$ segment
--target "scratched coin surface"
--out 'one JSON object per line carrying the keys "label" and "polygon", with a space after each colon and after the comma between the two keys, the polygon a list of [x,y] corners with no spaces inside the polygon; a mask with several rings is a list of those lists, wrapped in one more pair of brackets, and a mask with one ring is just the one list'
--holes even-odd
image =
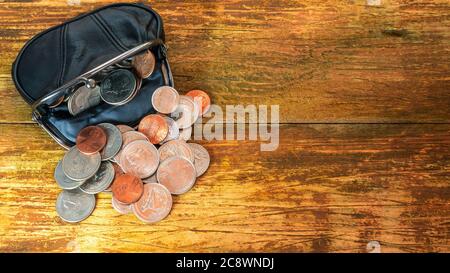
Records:
{"label": "scratched coin surface", "polygon": [[191,139],[192,131],[192,126],[189,127],[184,129],[180,129],[179,131],[180,131],[178,139],[182,140],[187,141]]}
{"label": "scratched coin surface", "polygon": [[86,182],[83,180],[79,181],[73,180],[66,176],[63,171],[62,166],[62,161],[61,159],[58,163],[56,169],[55,167],[54,177],[59,187],[66,190],[71,190],[77,188],[82,185],[82,184]]}
{"label": "scratched coin surface", "polygon": [[115,172],[113,167],[111,163],[109,162],[103,162],[95,175],[89,179],[84,184],[80,186],[80,190],[81,190],[86,193],[91,194],[96,194],[105,191],[111,184],[114,178]]}
{"label": "scratched coin surface", "polygon": [[134,57],[132,63],[132,64],[135,69],[135,70],[139,77],[144,78],[144,79],[150,77],[153,72],[155,67],[156,61],[154,54],[149,50],[147,50],[147,51]]}
{"label": "scratched coin surface", "polygon": [[140,122],[138,127],[138,131],[146,135],[152,144],[158,144],[163,141],[166,137],[169,131],[169,127],[165,119],[160,115],[155,114],[151,114],[144,117]]}
{"label": "scratched coin surface", "polygon": [[210,157],[208,152],[202,145],[195,143],[188,143],[188,144],[193,152],[195,157],[194,164],[195,170],[196,168],[197,177],[198,177],[204,174],[208,168],[210,163]]}
{"label": "scratched coin surface", "polygon": [[195,183],[196,179],[196,171],[194,166],[192,162],[183,157],[174,156],[167,159],[161,163],[157,171],[157,179],[159,183],[163,185],[173,194],[178,195],[183,194],[187,192],[192,188]]}
{"label": "scratched coin surface", "polygon": [[134,94],[136,87],[137,82],[136,78],[132,72],[128,70],[124,69],[117,69],[107,75],[103,80],[101,84],[100,91],[100,95],[103,101],[109,104],[116,105],[121,105],[127,102],[131,99]]}
{"label": "scratched coin surface", "polygon": [[122,134],[128,131],[133,131],[135,130],[131,127],[127,125],[118,125],[116,126]]}
{"label": "scratched coin surface", "polygon": [[132,209],[137,218],[146,223],[154,223],[158,222],[162,220],[168,216],[172,208],[172,198],[171,194],[168,189],[164,186],[160,184],[144,184],[144,191],[142,196],[137,202],[132,205]]}
{"label": "scratched coin surface", "polygon": [[135,131],[129,131],[122,134],[122,139],[123,139],[121,148],[119,152],[114,158],[115,161],[120,164],[120,159],[122,152],[126,145],[136,140],[144,140],[148,142],[149,142],[148,138],[143,134],[139,132]]}
{"label": "scratched coin surface", "polygon": [[154,108],[157,112],[164,114],[169,114],[173,112],[177,109],[180,97],[177,91],[173,88],[169,86],[161,86],[154,91],[151,101]]}
{"label": "scratched coin surface", "polygon": [[76,146],[80,152],[89,155],[94,154],[100,151],[106,145],[107,137],[106,133],[101,127],[97,126],[89,126],[82,129],[78,134],[76,138]]}
{"label": "scratched coin surface", "polygon": [[64,155],[62,162],[62,167],[64,174],[73,180],[80,181],[84,181],[90,178],[95,175],[99,168],[101,163],[101,157],[99,153],[91,155],[87,155],[80,152],[76,146],[74,146]]}
{"label": "scratched coin surface", "polygon": [[121,214],[128,214],[132,213],[132,209],[131,205],[122,203],[112,196],[111,201],[112,199],[112,206],[115,210]]}
{"label": "scratched coin surface", "polygon": [[131,204],[139,200],[142,195],[143,191],[143,184],[140,178],[130,174],[123,174],[117,178],[114,182],[112,188],[113,196],[118,201],[124,204]]}
{"label": "scratched coin surface", "polygon": [[84,111],[101,103],[101,99],[100,94],[100,87],[96,86],[96,87],[91,89],[86,86],[82,86],[75,91],[70,97],[67,103],[69,113],[75,116]]}
{"label": "scratched coin surface", "polygon": [[180,130],[177,123],[171,118],[166,116],[164,116],[164,118],[166,121],[169,129],[166,137],[161,143],[161,144],[172,140],[178,139],[180,134]]}
{"label": "scratched coin surface", "polygon": [[200,106],[200,115],[203,115],[207,113],[210,108],[211,104],[211,101],[209,95],[205,92],[201,90],[192,90],[188,92],[187,91],[186,95],[194,99],[195,103],[196,102],[198,101]]}
{"label": "scratched coin surface", "polygon": [[57,198],[56,205],[56,209],[57,213],[61,219],[67,222],[73,223],[80,222],[87,218],[93,211],[95,207],[96,200],[94,195],[87,194],[78,189],[73,190],[65,190],[60,193]]}
{"label": "scratched coin surface", "polygon": [[101,153],[102,160],[108,160],[114,157],[119,151],[122,145],[122,135],[120,131],[117,127],[112,124],[108,123],[103,123],[98,125],[99,127],[103,129],[106,135],[107,139],[105,147],[101,150],[100,155]]}
{"label": "scratched coin surface", "polygon": [[173,112],[172,112],[170,116],[176,121],[179,126],[180,129],[184,129],[189,127],[193,125],[198,118],[200,113],[200,109],[198,104],[194,102],[194,101],[191,97],[187,96],[181,95],[177,109]]}
{"label": "scratched coin surface", "polygon": [[182,140],[173,140],[166,143],[159,147],[158,152],[159,150],[160,160],[161,162],[172,156],[178,156],[183,157],[187,159],[191,162],[194,162],[195,159],[194,154],[190,147],[187,143]]}
{"label": "scratched coin surface", "polygon": [[125,173],[132,174],[140,178],[146,178],[150,176],[155,172],[158,167],[159,163],[159,155],[158,151],[155,146],[147,141],[143,140],[137,140],[127,144],[121,153],[120,162],[121,166]]}

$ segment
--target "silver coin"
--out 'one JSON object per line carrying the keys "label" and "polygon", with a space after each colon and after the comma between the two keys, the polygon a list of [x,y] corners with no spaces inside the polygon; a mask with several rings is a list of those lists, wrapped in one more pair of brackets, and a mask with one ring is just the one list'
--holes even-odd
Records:
{"label": "silver coin", "polygon": [[193,152],[195,158],[194,162],[194,166],[196,170],[197,176],[198,177],[204,174],[208,168],[210,163],[210,157],[208,151],[202,146],[196,143],[188,143],[188,144]]}
{"label": "silver coin", "polygon": [[73,190],[65,190],[60,193],[57,198],[56,205],[56,211],[60,218],[65,221],[71,223],[81,222],[85,219],[90,215],[91,215],[95,207],[96,200],[94,195],[87,194],[78,189]]}
{"label": "silver coin", "polygon": [[62,162],[62,167],[64,174],[73,180],[80,181],[84,181],[90,178],[95,175],[99,168],[101,163],[101,157],[98,152],[92,155],[86,155],[82,153],[78,150],[76,146],[74,146],[64,155]]}
{"label": "silver coin", "polygon": [[89,179],[81,186],[80,185],[80,190],[88,194],[96,194],[105,191],[111,184],[113,182],[115,173],[112,164],[109,162],[103,162],[100,167],[100,168],[94,176]]}
{"label": "silver coin", "polygon": [[166,137],[161,143],[162,144],[169,141],[173,140],[178,139],[178,138],[180,134],[180,130],[177,123],[171,118],[166,116],[164,116],[164,118],[166,121],[168,125],[169,129],[168,133]]}
{"label": "silver coin", "polygon": [[179,103],[177,109],[169,116],[171,117],[176,121],[180,129],[184,129],[189,127],[193,125],[198,118],[200,113],[200,109],[197,103],[190,97],[182,95],[179,99]]}
{"label": "silver coin", "polygon": [[152,96],[151,101],[153,108],[158,112],[164,114],[169,114],[175,111],[176,110],[179,103],[179,97],[180,97],[177,91],[173,88],[169,86],[161,86],[155,90]]}
{"label": "silver coin", "polygon": [[121,214],[131,214],[132,212],[132,205],[122,203],[112,196],[112,206],[115,210]]}
{"label": "silver coin", "polygon": [[156,173],[151,176],[147,178],[143,179],[142,178],[142,182],[146,184],[149,183],[158,183],[156,175]]}
{"label": "silver coin", "polygon": [[160,158],[160,162],[162,162],[168,158],[175,156],[177,156],[185,158],[191,162],[193,163],[195,159],[194,154],[190,147],[185,141],[181,140],[174,140],[167,142],[160,146],[158,150]]}
{"label": "silver coin", "polygon": [[192,131],[192,126],[184,129],[180,129],[180,131],[178,139],[182,140],[187,141],[191,139]]}
{"label": "silver coin", "polygon": [[101,99],[107,103],[113,105],[122,105],[128,102],[135,95],[137,82],[136,77],[131,71],[124,69],[119,69],[112,72],[105,77],[101,83],[100,92]]}
{"label": "silver coin", "polygon": [[118,153],[121,148],[122,144],[122,135],[120,131],[117,127],[112,124],[108,123],[104,123],[97,125],[100,127],[104,130],[107,136],[107,142],[104,148],[103,149],[100,153],[103,161],[111,159]]}
{"label": "silver coin", "polygon": [[58,163],[56,169],[55,167],[54,177],[57,183],[57,184],[61,189],[70,190],[77,188],[82,185],[85,181],[76,181],[71,179],[64,174],[62,167],[62,161],[61,159]]}
{"label": "silver coin", "polygon": [[82,86],[75,91],[70,97],[68,101],[68,112],[74,116],[94,106],[98,105],[101,101],[100,93],[100,89],[97,85],[95,88],[91,89],[86,86]]}

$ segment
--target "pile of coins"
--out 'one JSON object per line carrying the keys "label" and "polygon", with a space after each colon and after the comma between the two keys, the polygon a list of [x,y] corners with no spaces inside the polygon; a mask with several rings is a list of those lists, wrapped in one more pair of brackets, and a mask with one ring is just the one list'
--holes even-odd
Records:
{"label": "pile of coins", "polygon": [[56,210],[61,219],[67,222],[79,222],[87,218],[93,212],[96,202],[96,194],[103,192],[112,193],[112,207],[123,215],[133,213],[137,218],[146,223],[154,223],[162,220],[170,213],[172,206],[172,195],[186,194],[194,185],[197,178],[205,173],[209,166],[210,158],[208,151],[199,144],[187,142],[191,138],[192,126],[198,118],[208,112],[211,103],[208,95],[202,90],[192,90],[181,96],[173,87],[163,86],[155,90],[150,103],[158,113],[144,116],[136,129],[126,125],[116,125],[104,123],[82,129],[77,136],[76,145],[71,148],[57,165],[54,177],[59,187],[63,189],[56,200]]}
{"label": "pile of coins", "polygon": [[[75,116],[84,111],[95,106],[99,105],[102,101],[111,105],[122,105],[127,103],[134,98],[141,88],[143,79],[149,78],[152,74],[154,70],[156,62],[154,54],[149,49],[147,51],[130,59],[126,60],[107,68],[94,77],[92,86],[82,86],[76,89],[67,99],[67,107],[70,114]],[[55,108],[66,100],[62,97],[53,105],[49,107]]]}

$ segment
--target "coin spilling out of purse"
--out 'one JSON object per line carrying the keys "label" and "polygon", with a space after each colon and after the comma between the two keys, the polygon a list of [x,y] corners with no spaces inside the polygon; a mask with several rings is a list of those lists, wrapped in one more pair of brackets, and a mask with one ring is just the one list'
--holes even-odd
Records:
{"label": "coin spilling out of purse", "polygon": [[[56,210],[61,219],[67,222],[74,223],[82,221],[91,215],[96,205],[96,193],[107,192],[112,194],[111,203],[113,208],[121,214],[133,214],[144,223],[155,223],[167,217],[171,210],[173,201],[172,196],[186,193],[194,186],[196,179],[205,173],[211,163],[208,151],[200,144],[188,142],[191,138],[192,126],[198,119],[208,111],[211,103],[208,94],[200,90],[192,90],[181,96],[173,87],[163,86],[155,90],[150,103],[157,112],[143,117],[137,127],[133,128],[127,125],[114,125],[107,122],[83,128],[76,137],[76,143],[57,164],[54,175],[57,185],[63,190],[59,195],[56,202]],[[69,99],[76,107],[72,109],[73,113],[78,113],[101,100],[108,103],[120,105],[132,99],[139,83],[138,77],[150,77],[154,66],[147,53],[137,59],[133,59],[130,64],[120,64],[124,67],[135,66],[135,73],[122,67],[109,71],[99,87],[82,91],[83,96]],[[86,97],[87,92],[94,92]]]}
{"label": "coin spilling out of purse", "polygon": [[51,108],[58,107],[63,101],[67,101],[67,107],[70,114],[75,116],[86,110],[96,106],[103,102],[113,105],[122,105],[127,103],[133,99],[140,90],[142,86],[142,80],[151,77],[155,67],[156,61],[155,57],[150,49],[130,60],[125,60],[107,68],[102,71],[96,76],[95,85],[91,86],[84,85],[74,90],[67,100],[62,97],[59,101],[58,99],[55,104],[50,106]]}

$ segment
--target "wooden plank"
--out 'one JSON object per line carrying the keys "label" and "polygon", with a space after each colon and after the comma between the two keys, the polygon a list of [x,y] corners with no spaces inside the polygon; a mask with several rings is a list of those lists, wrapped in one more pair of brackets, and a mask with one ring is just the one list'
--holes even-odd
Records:
{"label": "wooden plank", "polygon": [[182,251],[205,252],[224,251],[305,252],[365,252],[368,242],[374,240],[380,243],[382,252],[397,251],[401,252],[450,251],[450,156],[450,125],[283,125],[280,129],[280,147],[274,152],[261,152],[258,141],[213,141],[205,144],[211,155],[211,167],[189,193],[175,198],[173,210],[167,219],[157,224],[147,225],[140,222],[132,215],[120,216],[111,208],[109,194],[100,194],[96,209],[91,217],[79,224],[65,224],[56,215],[53,204],[59,191],[52,177],[54,167],[64,152],[36,125],[1,125],[0,156],[0,251],[12,252],[25,251],[133,251]]}
{"label": "wooden plank", "polygon": [[[450,68],[450,5],[447,0],[382,1],[380,6],[366,5],[367,1],[359,0],[350,3],[339,1],[259,1],[255,0],[203,1],[166,0],[152,3],[153,7],[164,17],[171,61],[177,87],[183,92],[193,88],[201,88],[210,92],[215,103],[221,106],[229,104],[279,104],[282,122],[446,122],[450,120],[449,72]],[[0,122],[30,122],[30,109],[16,93],[9,74],[12,61],[23,44],[36,33],[81,13],[106,4],[111,1],[79,1],[80,5],[67,5],[78,1],[46,0],[29,2],[1,1],[0,8]]]}

